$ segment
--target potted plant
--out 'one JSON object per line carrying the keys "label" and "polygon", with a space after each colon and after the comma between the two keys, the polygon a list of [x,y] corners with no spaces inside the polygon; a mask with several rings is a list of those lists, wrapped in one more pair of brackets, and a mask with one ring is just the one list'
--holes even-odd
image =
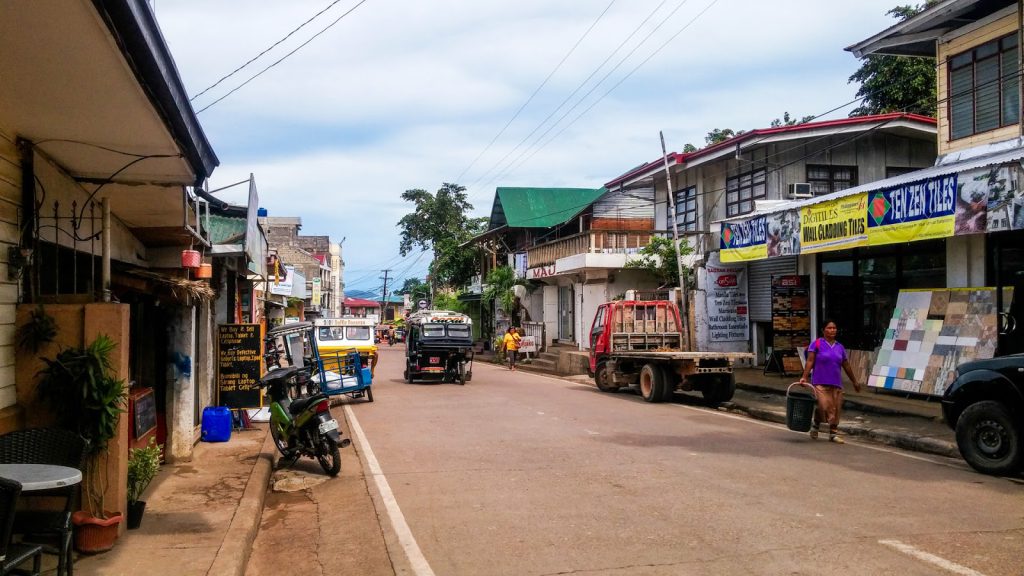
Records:
{"label": "potted plant", "polygon": [[76,512],[72,515],[72,522],[78,527],[75,531],[76,548],[81,552],[90,553],[107,551],[113,546],[122,517],[121,512],[109,512],[105,506],[105,493],[108,487],[107,464],[109,459],[108,444],[117,434],[120,415],[125,412],[126,392],[124,381],[113,377],[110,355],[117,344],[106,335],[101,335],[85,348],[65,348],[53,359],[43,359],[46,366],[40,373],[39,390],[40,396],[53,407],[63,425],[78,432],[87,442],[86,484],[83,491],[89,509]]}
{"label": "potted plant", "polygon": [[150,438],[148,445],[142,448],[136,448],[129,451],[127,483],[127,497],[128,501],[127,520],[127,529],[136,529],[140,527],[146,504],[146,502],[139,499],[159,470],[162,445],[156,444],[155,438]]}

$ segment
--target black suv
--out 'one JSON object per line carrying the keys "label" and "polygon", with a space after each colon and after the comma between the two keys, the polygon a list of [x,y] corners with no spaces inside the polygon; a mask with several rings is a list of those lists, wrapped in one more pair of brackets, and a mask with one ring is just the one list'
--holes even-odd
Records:
{"label": "black suv", "polygon": [[957,377],[945,392],[942,402],[943,414],[948,425],[955,430],[959,451],[968,464],[982,473],[1000,475],[1016,474],[1024,469],[1024,353],[964,363],[957,368]]}

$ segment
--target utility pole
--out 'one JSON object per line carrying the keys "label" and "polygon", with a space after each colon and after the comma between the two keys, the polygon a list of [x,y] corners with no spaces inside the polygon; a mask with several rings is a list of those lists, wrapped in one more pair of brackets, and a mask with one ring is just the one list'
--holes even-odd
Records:
{"label": "utility pole", "polygon": [[684,333],[684,339],[689,350],[689,331],[688,298],[683,265],[681,258],[681,251],[678,230],[677,213],[672,180],[663,132],[659,130],[659,134],[666,177],[668,202],[669,209],[672,219],[673,245],[676,251],[676,261],[678,277],[680,287],[682,304],[681,308]]}
{"label": "utility pole", "polygon": [[387,300],[388,273],[392,270],[388,269],[382,270],[384,275],[383,278],[383,284],[382,301],[381,314],[379,323],[384,323]]}

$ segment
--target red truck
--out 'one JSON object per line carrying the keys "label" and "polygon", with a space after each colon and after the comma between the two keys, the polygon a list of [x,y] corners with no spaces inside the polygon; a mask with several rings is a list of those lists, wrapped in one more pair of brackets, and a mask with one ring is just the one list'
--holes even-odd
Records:
{"label": "red truck", "polygon": [[699,390],[707,402],[713,405],[730,400],[735,392],[734,362],[738,360],[752,360],[754,355],[744,352],[695,352],[683,351],[683,331],[678,308],[671,300],[626,300],[603,303],[598,309],[590,332],[590,372],[600,390],[613,393],[623,387],[637,388],[647,402],[661,402],[670,399],[676,390],[690,391]]}

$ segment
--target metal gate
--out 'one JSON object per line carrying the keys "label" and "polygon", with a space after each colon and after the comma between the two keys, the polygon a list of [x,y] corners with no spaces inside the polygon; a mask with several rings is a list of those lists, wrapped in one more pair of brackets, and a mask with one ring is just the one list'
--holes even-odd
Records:
{"label": "metal gate", "polygon": [[771,322],[772,318],[771,309],[771,281],[772,275],[789,275],[798,273],[797,256],[784,256],[750,262],[748,269],[748,300],[750,320],[754,322]]}
{"label": "metal gate", "polygon": [[573,291],[571,286],[559,286],[558,291],[559,340],[571,341],[574,338],[573,327]]}

